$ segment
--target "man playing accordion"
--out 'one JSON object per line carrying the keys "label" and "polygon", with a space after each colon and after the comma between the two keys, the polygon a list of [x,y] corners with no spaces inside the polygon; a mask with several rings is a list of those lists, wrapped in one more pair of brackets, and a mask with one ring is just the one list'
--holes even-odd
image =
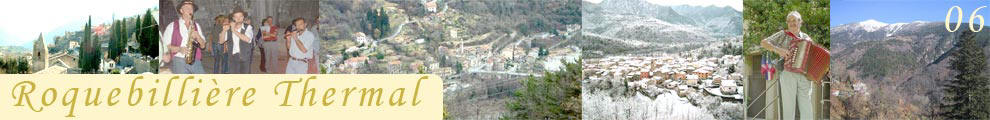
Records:
{"label": "man playing accordion", "polygon": [[[783,119],[795,119],[795,104],[801,112],[800,119],[812,119],[813,115],[812,86],[812,81],[816,84],[821,84],[821,76],[824,71],[820,70],[823,64],[827,72],[828,51],[815,43],[809,35],[802,32],[800,28],[802,23],[801,15],[796,11],[791,11],[787,16],[787,29],[777,32],[761,41],[761,47],[769,50],[779,55],[783,60],[784,71],[779,73],[779,82],[782,99],[783,113]],[[824,64],[819,63],[824,62]]]}

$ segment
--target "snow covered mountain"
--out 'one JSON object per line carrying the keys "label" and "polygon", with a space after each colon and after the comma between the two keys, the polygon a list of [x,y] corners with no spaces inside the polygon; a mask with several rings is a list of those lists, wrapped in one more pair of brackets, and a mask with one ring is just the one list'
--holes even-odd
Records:
{"label": "snow covered mountain", "polygon": [[858,28],[859,27],[869,32],[877,31],[876,30],[878,29],[888,25],[887,23],[880,22],[873,19],[869,19],[871,20],[868,20],[856,23]]}
{"label": "snow covered mountain", "polygon": [[[660,19],[666,21],[670,23],[679,24],[692,24],[696,23],[686,16],[675,11],[672,7],[668,6],[663,6],[650,3],[644,0],[606,0],[598,4],[590,4],[593,6],[600,7],[605,12],[611,14],[618,14],[639,16],[650,17]],[[588,4],[582,4],[585,5],[590,5]]]}
{"label": "snow covered mountain", "polygon": [[689,6],[685,5],[677,6],[666,6],[653,4],[642,0],[606,0],[598,4],[585,2],[582,9],[584,13],[582,18],[585,32],[611,37],[638,40],[649,42],[699,41],[711,41],[723,38],[730,38],[742,35],[742,21],[741,12],[729,7],[701,6]]}
{"label": "snow covered mountain", "polygon": [[[878,101],[902,101],[904,105],[908,105],[919,108],[929,108],[933,106],[926,106],[932,97],[937,98],[941,95],[936,86],[951,78],[955,73],[948,68],[953,58],[952,54],[958,49],[955,45],[960,39],[961,31],[969,31],[967,25],[960,26],[959,31],[949,32],[945,29],[944,22],[931,22],[917,21],[909,23],[896,23],[890,24],[874,20],[858,22],[832,27],[830,33],[831,37],[832,63],[829,76],[834,81],[833,90],[841,91],[841,93],[873,93],[871,94],[853,94],[853,96],[865,96],[869,98],[874,98]],[[989,50],[990,32],[976,32],[976,38],[985,50]],[[921,114],[927,110],[917,110],[912,114]],[[852,91],[845,88],[870,88]],[[860,87],[852,87],[857,83]]]}
{"label": "snow covered mountain", "polygon": [[737,11],[730,7],[726,6],[722,7],[711,6],[698,6],[681,5],[671,7],[678,13],[683,15],[691,19],[695,23],[692,25],[702,27],[719,37],[726,36],[734,36],[742,34],[742,15],[741,11]]}
{"label": "snow covered mountain", "polygon": [[[847,24],[845,24],[831,28],[831,35],[833,35],[832,44],[844,44],[853,43],[859,41],[881,40],[888,37],[892,37],[900,34],[916,32],[920,30],[928,30],[927,27],[937,27],[932,25],[941,25],[943,24],[923,21],[916,21],[909,23],[896,23],[890,24],[871,19],[869,20]],[[837,35],[841,38],[856,38],[854,39],[833,39]],[[944,29],[933,29],[936,30],[946,31]]]}
{"label": "snow covered mountain", "polygon": [[[907,79],[900,77],[910,76],[897,74],[909,74],[914,73],[905,71],[921,70],[926,67],[945,63],[944,61],[955,48],[954,44],[959,40],[959,36],[962,32],[949,32],[945,30],[943,22],[926,22],[918,21],[910,23],[900,23],[888,24],[874,20],[869,20],[865,21],[832,27],[830,32],[832,41],[831,53],[833,54],[833,68],[839,68],[831,70],[846,70],[844,67],[850,67],[849,70],[856,71],[861,78],[876,79]],[[990,36],[990,34],[982,33],[976,33],[979,37]],[[865,67],[877,64],[889,64],[873,67]],[[969,30],[964,25],[960,30]],[[844,73],[841,71],[836,71],[835,73]]]}

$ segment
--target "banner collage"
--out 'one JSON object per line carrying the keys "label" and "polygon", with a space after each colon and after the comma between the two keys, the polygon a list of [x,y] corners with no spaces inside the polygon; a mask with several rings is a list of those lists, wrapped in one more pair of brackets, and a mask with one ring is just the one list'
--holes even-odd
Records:
{"label": "banner collage", "polygon": [[587,119],[598,120],[827,119],[990,119],[990,74],[986,74],[990,35],[983,31],[985,10],[990,0],[838,0],[834,2],[827,0],[84,0],[9,1],[0,7],[0,55],[0,85],[11,97],[0,99],[0,119],[395,119]]}

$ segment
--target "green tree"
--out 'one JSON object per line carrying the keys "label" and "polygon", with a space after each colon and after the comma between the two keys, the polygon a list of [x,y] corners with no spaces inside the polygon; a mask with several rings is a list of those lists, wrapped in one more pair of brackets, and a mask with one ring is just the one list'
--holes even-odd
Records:
{"label": "green tree", "polygon": [[379,37],[377,33],[375,33],[376,30],[378,25],[376,24],[377,20],[377,9],[371,9],[373,10],[369,10],[366,14],[366,18],[365,23],[366,33],[374,39],[378,39]]}
{"label": "green tree", "polygon": [[91,41],[91,45],[93,48],[92,52],[89,54],[90,70],[90,71],[86,73],[97,74],[98,74],[101,62],[102,62],[103,58],[103,52],[101,46],[100,39],[101,41],[101,36],[95,35],[93,35]]}
{"label": "green tree", "polygon": [[95,73],[98,68],[100,60],[99,44],[98,43],[99,39],[98,36],[93,36],[91,15],[88,19],[86,24],[83,29],[83,41],[81,51],[79,55],[80,59],[78,59],[78,64],[81,69],[81,73]]}
{"label": "green tree", "polygon": [[506,106],[510,111],[507,115],[502,117],[502,119],[581,119],[581,97],[580,80],[582,77],[582,60],[579,60],[575,63],[567,62],[562,60],[561,62],[565,65],[560,71],[550,72],[545,72],[543,78],[530,77],[523,82],[523,88],[514,92],[513,97]]}
{"label": "green tree", "polygon": [[[141,40],[142,34],[141,36],[142,30],[141,32],[141,27],[145,25],[142,24],[143,19],[140,15],[136,17],[135,16],[134,23],[135,25],[133,26],[132,31],[137,42],[140,44],[139,47],[143,47],[145,41]],[[139,48],[137,52],[144,54],[143,51]]]}
{"label": "green tree", "polygon": [[387,11],[383,8],[385,7],[381,7],[380,10],[379,16],[378,16],[380,20],[379,23],[380,30],[382,31],[381,36],[382,37],[387,37],[390,30],[390,27],[389,22],[390,24],[389,18],[387,14]]}
{"label": "green tree", "polygon": [[[420,66],[418,67],[417,68],[417,74],[427,74],[426,71],[426,70],[425,66]],[[446,112],[445,110],[444,112]]]}
{"label": "green tree", "polygon": [[456,73],[462,73],[463,69],[463,64],[459,62],[458,62],[453,66],[454,68]]}
{"label": "green tree", "polygon": [[30,67],[28,63],[29,60],[26,58],[20,57],[22,58],[6,58],[0,59],[0,69],[3,73],[10,74],[26,74],[30,73],[29,69]]}
{"label": "green tree", "polygon": [[107,44],[109,44],[108,49],[108,54],[109,59],[116,60],[118,60],[119,56],[121,53],[120,47],[119,49],[118,46],[120,43],[120,34],[123,34],[119,32],[120,22],[119,20],[115,20],[112,24],[110,29],[111,33],[110,42]]}
{"label": "green tree", "polygon": [[8,68],[7,65],[8,65],[8,61],[7,58],[0,58],[0,70],[5,70],[3,71],[5,74]]}
{"label": "green tree", "polygon": [[27,74],[31,71],[29,71],[30,66],[28,64],[28,60],[25,58],[2,58],[4,59],[0,59],[0,71],[1,71],[6,74]]}
{"label": "green tree", "polygon": [[121,51],[125,53],[127,52],[127,47],[128,49],[127,43],[128,43],[130,39],[130,34],[133,32],[128,31],[127,24],[127,19],[122,19],[120,23],[120,27],[117,29],[120,29],[121,36],[120,36],[122,40],[121,39],[121,43],[119,47],[121,47]]}
{"label": "green tree", "polygon": [[25,74],[29,73],[29,69],[30,67],[28,64],[28,60],[25,58],[21,58],[17,60],[17,67],[14,73]]}
{"label": "green tree", "polygon": [[538,56],[540,57],[544,57],[548,55],[549,55],[549,50],[547,50],[547,49],[543,47],[539,47],[538,52]]}
{"label": "green tree", "polygon": [[346,60],[350,58],[349,54],[347,53],[346,52],[346,48],[342,48],[340,51],[341,57],[342,55],[342,60]]}
{"label": "green tree", "polygon": [[138,51],[143,55],[153,57],[158,57],[159,50],[159,42],[160,38],[158,32],[158,25],[152,14],[151,10],[149,8],[143,18],[143,20],[134,28],[140,28],[135,31],[139,31],[139,36],[137,36],[140,47]]}
{"label": "green tree", "polygon": [[114,61],[118,60],[119,56],[123,53],[126,43],[125,33],[123,28],[124,22],[120,21],[114,21],[111,28],[112,32],[112,35],[111,40],[109,43],[109,59],[116,60]]}
{"label": "green tree", "polygon": [[754,0],[745,0],[743,16],[744,20],[746,35],[745,33],[743,50],[748,53],[758,52],[759,48],[759,41],[781,30],[786,29],[786,15],[791,11],[798,11],[801,15],[803,20],[802,31],[810,35],[815,42],[826,48],[830,47],[829,17],[830,5],[829,0],[790,0],[776,1]]}
{"label": "green tree", "polygon": [[939,116],[949,119],[990,119],[990,92],[990,88],[987,87],[988,83],[988,78],[984,75],[987,57],[985,55],[979,41],[975,39],[975,35],[969,31],[965,31],[961,34],[960,41],[955,44],[959,49],[952,55],[956,58],[952,62],[950,68],[959,74],[953,77],[948,83],[944,84],[942,89],[945,93],[944,102],[940,107],[943,111]]}
{"label": "green tree", "polygon": [[373,9],[369,11],[366,13],[366,17],[365,24],[367,24],[366,33],[375,39],[379,39],[385,37],[386,37],[390,30],[389,25],[389,19],[386,11],[383,6],[378,9]]}
{"label": "green tree", "polygon": [[84,25],[83,30],[82,36],[83,40],[81,44],[79,59],[77,59],[77,64],[82,71],[86,72],[89,65],[88,61],[89,59],[89,55],[85,53],[88,52],[92,49],[88,47],[90,42],[91,28],[91,15],[88,19],[87,23]]}
{"label": "green tree", "polygon": [[384,60],[385,59],[385,55],[384,52],[378,52],[375,57],[379,60]]}

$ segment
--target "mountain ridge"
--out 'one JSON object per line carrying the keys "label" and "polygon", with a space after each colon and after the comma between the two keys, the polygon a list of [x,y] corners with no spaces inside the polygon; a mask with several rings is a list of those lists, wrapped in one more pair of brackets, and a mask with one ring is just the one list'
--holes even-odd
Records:
{"label": "mountain ridge", "polygon": [[[920,109],[909,111],[898,111],[908,114],[921,115],[930,111],[930,103],[941,95],[938,85],[950,79],[957,73],[949,69],[958,42],[962,31],[948,32],[945,27],[943,22],[933,22],[917,21],[909,23],[894,23],[890,24],[873,20],[851,23],[832,27],[830,33],[832,41],[832,64],[829,77],[836,81],[832,91],[845,91],[839,93],[862,93],[849,96],[858,97],[876,98],[876,100],[861,100],[857,99],[841,100],[853,105],[857,102],[884,101],[900,101],[902,105],[909,105]],[[982,43],[981,47],[985,50],[990,50],[990,46],[987,45],[990,35],[986,32],[976,32],[976,39]],[[968,26],[962,25],[958,30],[969,30]],[[847,89],[849,88],[868,88],[859,90]],[[852,85],[862,84],[860,87]],[[894,104],[884,106],[893,106]]]}

